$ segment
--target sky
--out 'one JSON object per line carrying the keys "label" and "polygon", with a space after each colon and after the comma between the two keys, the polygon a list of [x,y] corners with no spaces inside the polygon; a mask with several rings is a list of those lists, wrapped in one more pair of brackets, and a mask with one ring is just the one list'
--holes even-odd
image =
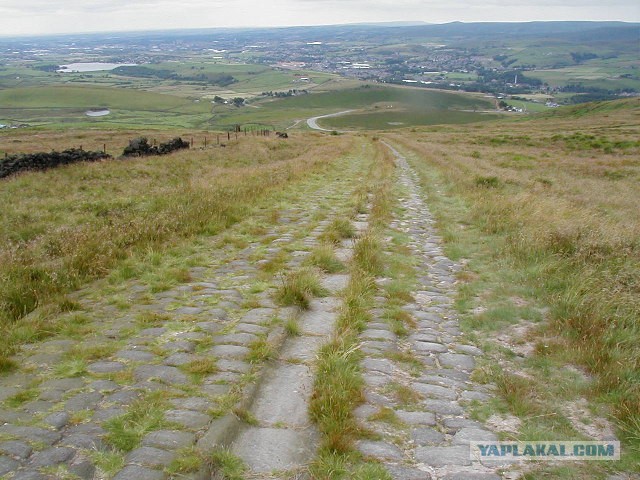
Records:
{"label": "sky", "polygon": [[640,22],[640,1],[634,0],[370,0],[245,0],[241,2],[214,0],[0,0],[0,35],[20,35],[161,29],[309,25],[399,21],[422,21],[430,23],[494,21],[610,20]]}

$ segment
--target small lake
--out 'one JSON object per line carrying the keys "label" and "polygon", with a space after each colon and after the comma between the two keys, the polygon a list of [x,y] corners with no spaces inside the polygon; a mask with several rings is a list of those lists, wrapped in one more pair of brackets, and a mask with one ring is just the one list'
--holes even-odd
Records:
{"label": "small lake", "polygon": [[60,65],[60,67],[57,71],[60,73],[79,73],[101,71],[107,71],[112,70],[121,66],[135,66],[135,64],[125,64],[103,63],[93,62],[95,63],[73,63],[64,65]]}
{"label": "small lake", "polygon": [[88,116],[91,117],[100,117],[109,115],[111,113],[110,110],[106,109],[103,109],[99,110],[90,110],[84,113]]}

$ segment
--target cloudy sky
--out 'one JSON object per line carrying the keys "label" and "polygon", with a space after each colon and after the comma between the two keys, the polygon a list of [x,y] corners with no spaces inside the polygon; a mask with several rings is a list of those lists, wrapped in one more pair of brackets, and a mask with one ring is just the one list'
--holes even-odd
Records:
{"label": "cloudy sky", "polygon": [[410,20],[437,23],[458,21],[607,20],[616,20],[634,22],[640,22],[640,1],[635,0],[370,0],[245,0],[241,2],[214,0],[0,0],[0,35],[17,35],[78,32],[213,27],[307,25]]}

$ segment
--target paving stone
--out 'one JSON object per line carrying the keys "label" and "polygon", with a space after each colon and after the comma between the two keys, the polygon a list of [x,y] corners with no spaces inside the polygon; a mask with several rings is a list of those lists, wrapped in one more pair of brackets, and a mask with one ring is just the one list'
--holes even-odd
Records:
{"label": "paving stone", "polygon": [[43,401],[54,402],[58,402],[62,400],[66,396],[68,392],[63,390],[49,389],[51,390],[45,390],[40,393],[39,399]]}
{"label": "paving stone", "polygon": [[166,467],[171,464],[172,461],[177,458],[177,454],[175,452],[171,452],[157,448],[147,446],[143,446],[132,451],[128,454],[125,460],[128,464],[134,464],[147,467]]}
{"label": "paving stone", "polygon": [[102,448],[103,444],[102,440],[98,436],[94,435],[87,434],[81,433],[76,433],[64,437],[61,441],[61,444],[71,447],[83,449],[94,450],[98,450]]}
{"label": "paving stone", "polygon": [[114,480],[164,480],[168,478],[168,474],[164,473],[164,472],[147,468],[137,465],[128,465],[115,475]]}
{"label": "paving stone", "polygon": [[66,412],[55,412],[43,419],[43,422],[53,427],[58,430],[62,428],[67,425],[70,419],[70,415]]}
{"label": "paving stone", "polygon": [[142,361],[146,362],[154,360],[157,356],[152,353],[141,349],[130,349],[126,350],[122,350],[113,355],[117,358],[125,360],[129,360],[135,362]]}
{"label": "paving stone", "polygon": [[7,424],[5,425],[0,425],[0,434],[4,433],[32,442],[39,442],[47,445],[51,445],[58,441],[61,437],[60,433],[35,427],[23,426],[16,426]]}
{"label": "paving stone", "polygon": [[201,313],[204,309],[203,308],[186,306],[185,307],[181,307],[174,310],[172,313],[178,315],[197,315]]}
{"label": "paving stone", "polygon": [[157,380],[170,385],[175,384],[181,385],[182,384],[189,384],[189,379],[185,374],[176,368],[171,366],[149,365],[141,365],[135,369],[134,374],[136,381],[141,382],[145,382]]}
{"label": "paving stone", "polygon": [[104,409],[102,408],[97,410],[94,414],[92,418],[94,421],[103,422],[115,417],[122,415],[127,411],[121,408],[108,408]]}
{"label": "paving stone", "polygon": [[413,412],[398,410],[396,412],[397,417],[403,422],[410,425],[436,425],[436,418],[434,414],[430,412]]}
{"label": "paving stone", "polygon": [[445,353],[439,355],[439,360],[441,364],[446,367],[463,369],[464,370],[473,370],[475,367],[475,361],[472,356],[467,355],[463,354]]}
{"label": "paving stone", "polygon": [[386,374],[390,375],[393,374],[396,369],[394,365],[390,360],[386,359],[369,358],[365,358],[361,363],[363,368],[367,370],[372,370]]}
{"label": "paving stone", "polygon": [[257,335],[264,334],[268,332],[268,328],[264,327],[264,326],[246,323],[240,323],[235,326],[235,330],[239,332],[250,333]]}
{"label": "paving stone", "polygon": [[457,398],[457,394],[455,390],[451,388],[441,386],[422,383],[418,382],[413,382],[412,387],[413,389],[424,396],[439,399],[455,400]]}
{"label": "paving stone", "polygon": [[438,343],[426,342],[421,341],[413,342],[413,349],[420,352],[439,353],[446,352],[448,351],[448,347],[442,344]]}
{"label": "paving stone", "polygon": [[112,392],[120,388],[118,384],[112,381],[108,380],[97,380],[88,385],[90,389],[100,392]]}
{"label": "paving stone", "polygon": [[196,437],[193,433],[169,430],[159,430],[147,434],[142,441],[143,446],[151,447],[168,450],[177,450],[183,448],[192,446],[194,444]]}
{"label": "paving stone", "polygon": [[75,377],[75,378],[54,379],[43,382],[39,387],[43,390],[57,390],[68,391],[78,389],[83,387],[85,383],[83,379]]}
{"label": "paving stone", "polygon": [[14,457],[24,459],[28,458],[32,451],[32,447],[24,442],[16,441],[6,441],[0,443],[0,453]]}
{"label": "paving stone", "polygon": [[394,480],[431,480],[433,477],[427,472],[420,470],[416,468],[409,468],[404,466],[398,465],[388,464],[384,467]]}
{"label": "paving stone", "polygon": [[422,402],[423,406],[429,411],[442,415],[462,415],[464,412],[463,408],[455,402],[442,400],[427,399]]}
{"label": "paving stone", "polygon": [[272,428],[249,427],[241,431],[233,446],[233,452],[244,460],[251,472],[259,474],[264,473],[270,474],[275,470],[281,471],[299,467],[307,464],[313,459],[313,449],[308,448],[312,442],[311,433],[308,429],[300,430]]}
{"label": "paving stone", "polygon": [[225,384],[206,384],[201,387],[202,392],[209,395],[216,396],[222,396],[227,394],[231,390],[231,385]]}
{"label": "paving stone", "polygon": [[16,470],[20,467],[20,463],[14,459],[4,456],[0,456],[0,475],[4,475],[8,473],[12,472]]}
{"label": "paving stone", "polygon": [[176,367],[187,364],[191,362],[198,357],[194,354],[181,352],[177,352],[172,354],[163,361],[163,365],[174,366]]}
{"label": "paving stone", "polygon": [[433,467],[442,467],[454,465],[464,466],[471,465],[469,446],[434,447],[430,446],[426,447],[418,447],[415,452],[415,460]]}
{"label": "paving stone", "polygon": [[223,358],[244,359],[248,355],[249,349],[245,347],[236,345],[217,345],[210,349],[210,352],[212,355]]}
{"label": "paving stone", "polygon": [[[442,480],[501,480],[501,476],[495,473],[464,472],[458,472],[453,474],[444,476]],[[625,478],[620,480],[626,480]]]}
{"label": "paving stone", "polygon": [[437,375],[424,375],[414,380],[418,382],[435,385],[438,385],[448,387],[455,387],[461,389],[468,388],[468,385],[464,382],[443,376]]}
{"label": "paving stone", "polygon": [[103,395],[98,392],[90,392],[88,393],[81,393],[71,398],[65,402],[65,410],[73,412],[87,409],[91,409],[95,408],[96,404],[102,400]]}
{"label": "paving stone", "polygon": [[200,322],[196,324],[197,327],[203,331],[208,333],[212,333],[213,334],[218,332],[223,329],[225,325],[217,321],[210,321],[206,322]]}
{"label": "paving stone", "polygon": [[167,329],[163,327],[155,327],[151,328],[148,328],[143,330],[139,332],[137,337],[135,338],[153,338],[153,339],[157,338],[161,336],[168,331],[167,330]]}
{"label": "paving stone", "polygon": [[2,402],[8,398],[11,397],[21,391],[21,389],[16,387],[0,385],[0,402]]}
{"label": "paving stone", "polygon": [[75,458],[73,462],[68,467],[69,472],[83,480],[93,480],[96,472],[96,467],[88,460],[84,459],[76,461]]}
{"label": "paving stone", "polygon": [[243,373],[247,373],[251,369],[251,365],[245,362],[238,360],[220,359],[222,360],[218,360],[216,364],[219,369],[223,371],[229,371]]}
{"label": "paving stone", "polygon": [[67,462],[75,453],[74,449],[67,447],[53,447],[48,449],[34,453],[31,458],[29,464],[32,467],[46,467],[58,465]]}
{"label": "paving stone", "polygon": [[170,400],[170,403],[176,407],[176,409],[184,409],[197,411],[204,412],[208,410],[212,405],[211,401],[202,397],[189,397],[187,398],[175,398]]}
{"label": "paving stone", "polygon": [[79,434],[86,434],[91,435],[98,436],[106,434],[106,431],[102,427],[102,426],[96,423],[84,423],[75,425],[68,428],[65,433],[66,435]]}
{"label": "paving stone", "polygon": [[472,441],[497,441],[498,439],[494,433],[489,431],[485,429],[481,429],[472,427],[464,427],[457,432],[453,437],[452,442],[453,445],[468,445]]}
{"label": "paving stone", "polygon": [[48,477],[44,476],[44,475],[37,471],[31,470],[23,470],[16,472],[12,479],[13,480],[48,480]]}
{"label": "paving stone", "polygon": [[258,339],[256,335],[249,333],[232,333],[234,334],[229,334],[217,336],[214,340],[216,344],[225,344],[242,345],[246,345]]}
{"label": "paving stone", "polygon": [[347,286],[349,279],[349,275],[343,274],[333,274],[331,275],[325,275],[321,280],[321,286],[330,292],[336,293],[342,290]]}
{"label": "paving stone", "polygon": [[470,345],[456,345],[454,348],[456,351],[465,354],[475,356],[479,356],[483,354],[482,350],[474,346]]}
{"label": "paving stone", "polygon": [[92,363],[87,366],[87,370],[91,373],[104,374],[109,373],[113,373],[121,371],[125,369],[127,366],[120,362],[110,361],[101,361]]}
{"label": "paving stone", "polygon": [[[220,308],[212,308],[214,309],[209,309],[206,313],[207,316],[214,318],[219,320],[219,321],[215,323],[219,325],[220,321],[225,321],[228,320],[228,314],[224,309]],[[199,322],[198,325],[200,325]]]}
{"label": "paving stone", "polygon": [[22,405],[23,410],[32,414],[37,414],[49,411],[54,405],[54,403],[42,400],[35,400]]}
{"label": "paving stone", "polygon": [[209,424],[211,420],[209,416],[203,413],[189,410],[170,410],[165,413],[165,421],[176,423],[186,428],[197,430],[205,427]]}
{"label": "paving stone", "polygon": [[191,342],[183,340],[173,340],[165,342],[159,345],[159,348],[166,352],[185,352],[190,353],[195,351],[195,344]]}
{"label": "paving stone", "polygon": [[379,409],[372,405],[365,403],[354,409],[353,414],[357,419],[361,420],[365,420],[372,415],[376,413]]}
{"label": "paving stone", "polygon": [[390,382],[391,378],[387,375],[375,371],[373,372],[366,372],[362,374],[363,379],[368,386],[375,387],[381,387]]}
{"label": "paving stone", "polygon": [[483,425],[476,421],[465,418],[454,417],[452,418],[445,418],[442,420],[443,424],[447,429],[449,433],[451,433],[463,428],[473,428],[482,429]]}
{"label": "paving stone", "polygon": [[415,343],[427,343],[440,344],[439,335],[436,333],[428,334],[430,333],[417,333],[409,336],[408,340]]}
{"label": "paving stone", "polygon": [[491,396],[481,392],[466,390],[462,392],[461,397],[462,400],[473,401],[477,401],[484,402],[490,400]]}
{"label": "paving stone", "polygon": [[438,444],[442,443],[445,439],[445,435],[435,429],[429,428],[415,428],[411,430],[411,435],[413,440],[416,444],[420,446]]}
{"label": "paving stone", "polygon": [[133,390],[123,390],[119,391],[107,396],[103,399],[103,403],[114,404],[117,406],[124,405],[124,406],[132,404],[135,401],[141,396],[140,392]]}
{"label": "paving stone", "polygon": [[205,378],[205,383],[211,384],[218,383],[236,383],[241,379],[242,374],[238,372],[224,371],[209,376]]}
{"label": "paving stone", "polygon": [[241,317],[241,322],[245,323],[260,324],[269,320],[275,314],[275,310],[271,308],[257,308],[248,311]]}
{"label": "paving stone", "polygon": [[365,457],[373,457],[377,459],[392,460],[402,460],[403,456],[402,452],[399,448],[392,444],[381,441],[360,440],[356,443],[356,447]]}
{"label": "paving stone", "polygon": [[378,329],[367,329],[361,335],[363,339],[380,340],[385,340],[396,341],[396,335],[390,331]]}

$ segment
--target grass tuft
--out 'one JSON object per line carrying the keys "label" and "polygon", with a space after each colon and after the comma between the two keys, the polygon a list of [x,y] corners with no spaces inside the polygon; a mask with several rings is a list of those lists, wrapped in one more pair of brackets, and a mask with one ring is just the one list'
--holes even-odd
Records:
{"label": "grass tuft", "polygon": [[247,468],[241,459],[228,450],[222,448],[218,448],[211,453],[209,460],[214,474],[214,478],[219,478],[222,480],[244,480],[244,473],[246,472]]}
{"label": "grass tuft", "polygon": [[276,292],[276,299],[280,305],[287,306],[297,306],[303,309],[309,309],[311,299],[315,296],[324,296],[328,293],[321,285],[316,271],[309,268],[305,268],[290,273],[283,278],[281,284]]}

